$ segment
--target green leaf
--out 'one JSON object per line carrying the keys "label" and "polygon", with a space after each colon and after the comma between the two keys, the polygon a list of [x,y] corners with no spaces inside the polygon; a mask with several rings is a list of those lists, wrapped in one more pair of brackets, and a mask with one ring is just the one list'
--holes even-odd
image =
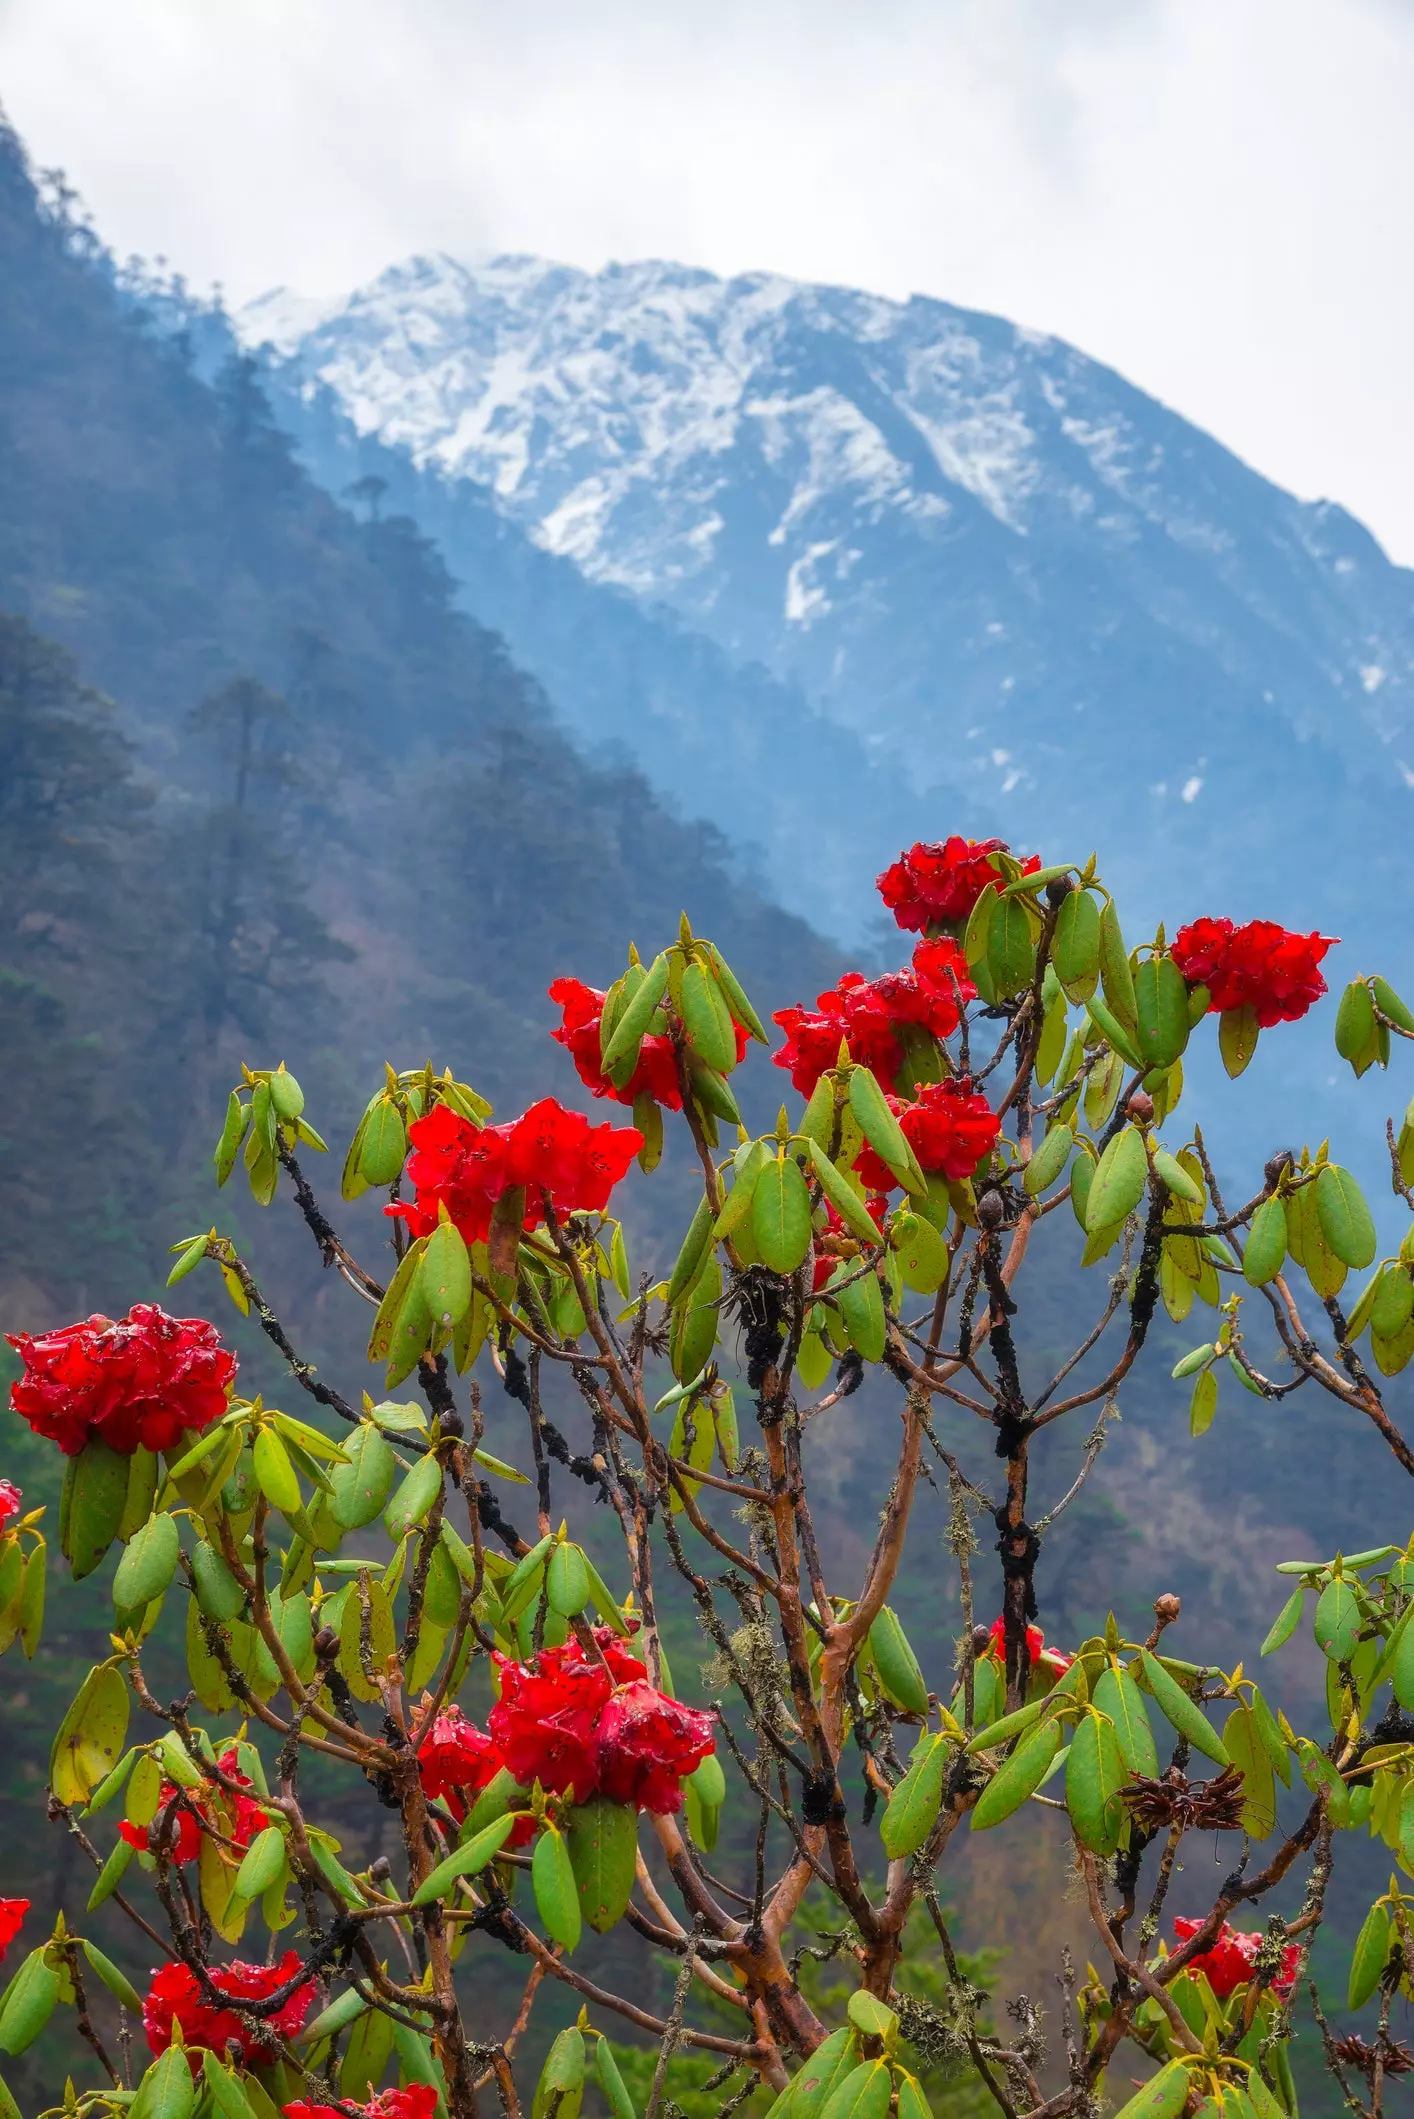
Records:
{"label": "green leaf", "polygon": [[115,1609],[128,1610],[144,1606],[165,1592],[176,1571],[180,1555],[180,1541],[177,1523],[170,1514],[160,1513],[151,1517],[135,1534],[125,1549],[114,1574],[112,1591]]}
{"label": "green leaf", "polygon": [[890,1216],[889,1231],[891,1243],[904,1284],[915,1293],[934,1294],[948,1274],[949,1256],[945,1243],[930,1222],[909,1210],[901,1209]]}
{"label": "green leaf", "polygon": [[1261,1841],[1270,1836],[1276,1825],[1275,1781],[1272,1762],[1257,1729],[1255,1717],[1249,1706],[1237,1706],[1229,1717],[1222,1736],[1231,1763],[1241,1771],[1243,1778],[1242,1825],[1253,1840]]}
{"label": "green leaf", "polygon": [[126,1870],[137,1851],[127,1840],[120,1838],[105,1861],[89,1895],[85,1910],[91,1913],[97,1910],[116,1890]]}
{"label": "green leaf", "polygon": [[277,1433],[270,1427],[261,1427],[254,1438],[253,1455],[256,1480],[262,1493],[271,1506],[288,1515],[299,1511],[302,1505],[301,1490],[289,1454]]}
{"label": "green leaf", "polygon": [[139,2084],[134,2110],[140,2112],[140,2119],[190,2119],[195,2107],[196,2094],[186,2049],[180,2044],[173,2044],[150,2066]]}
{"label": "green leaf", "polygon": [[1136,1038],[1137,1014],[1135,988],[1117,912],[1112,899],[1106,899],[1100,912],[1099,931],[1101,983],[1108,1008],[1119,1020],[1131,1042]]}
{"label": "green leaf", "polygon": [[61,1722],[51,1750],[49,1770],[50,1786],[60,1801],[72,1806],[84,1805],[113,1768],[125,1746],[130,1710],[129,1694],[120,1669],[106,1663],[91,1669]]}
{"label": "green leaf", "polygon": [[1298,1586],[1288,1597],[1262,1644],[1260,1654],[1264,1656],[1273,1652],[1280,1647],[1292,1636],[1301,1620],[1304,1596],[1304,1589]]}
{"label": "green leaf", "polygon": [[678,994],[678,1004],[688,1044],[707,1066],[721,1076],[729,1074],[736,1065],[736,1037],[729,1004],[712,968],[700,959],[695,958],[684,967]]}
{"label": "green leaf", "polygon": [[546,1571],[546,1592],[549,1609],[566,1617],[571,1617],[583,1610],[590,1597],[590,1580],[585,1556],[579,1546],[564,1540],[554,1547],[548,1557]]}
{"label": "green leaf", "polygon": [[1281,1272],[1287,1253],[1287,1218],[1285,1204],[1280,1196],[1274,1195],[1262,1202],[1253,1215],[1243,1258],[1243,1273],[1250,1286],[1264,1287]]}
{"label": "green leaf", "polygon": [[407,1150],[407,1138],[402,1115],[395,1100],[384,1093],[374,1104],[363,1124],[358,1168],[365,1185],[379,1187],[391,1184],[401,1173]]}
{"label": "green leaf", "polygon": [[1035,953],[1030,919],[1021,899],[1003,895],[993,905],[988,925],[987,965],[997,998],[1005,999],[1021,993],[1031,985],[1035,971]]}
{"label": "green leaf", "polygon": [[1348,2007],[1352,2012],[1361,2009],[1376,1991],[1390,1954],[1391,1924],[1389,1912],[1383,1904],[1372,1905],[1363,1922],[1355,1943],[1348,1985]]}
{"label": "green leaf", "polygon": [[862,2062],[852,2069],[832,2088],[821,2109],[821,2119],[885,2119],[892,2096],[892,2079],[888,2064],[881,2059]]}
{"label": "green leaf", "polygon": [[567,1826],[568,1855],[583,1919],[595,1933],[603,1934],[615,1925],[627,1909],[636,1874],[638,1820],[636,1806],[598,1797],[573,1808]]}
{"label": "green leaf", "polygon": [[0,2048],[13,2056],[23,2053],[44,2030],[58,2000],[59,1990],[58,1974],[46,1961],[43,1947],[26,1957],[8,1988],[0,2015]]}
{"label": "green leaf", "polygon": [[556,2108],[559,2119],[577,2119],[585,2076],[585,2047],[583,2035],[575,2025],[560,2031],[552,2043],[534,2094],[531,2119],[550,2119],[552,2106]]}
{"label": "green leaf", "polygon": [[1250,1003],[1220,1012],[1218,1038],[1220,1054],[1229,1077],[1236,1078],[1245,1070],[1255,1051],[1260,1031],[1255,1009]]}
{"label": "green leaf", "polygon": [[443,1327],[457,1324],[470,1307],[473,1295],[470,1257],[462,1234],[450,1220],[443,1220],[430,1232],[418,1269],[418,1286],[429,1313]]}
{"label": "green leaf", "polygon": [[767,1162],[757,1178],[752,1203],[752,1226],[761,1263],[783,1276],[795,1273],[811,1249],[811,1214],[809,1192],[798,1164],[790,1155],[778,1155]]}
{"label": "green leaf", "polygon": [[[1097,1035],[1104,1038],[1114,1054],[1131,1067],[1142,1070],[1144,1065],[1133,1042],[1133,1034],[1115,1013],[1095,994],[1087,1001],[1086,1008]],[[1118,1095],[1118,1084],[1115,1084],[1114,1097]]]}
{"label": "green leaf", "polygon": [[1125,1124],[1104,1150],[1094,1175],[1086,1207],[1086,1229],[1090,1234],[1121,1224],[1143,1198],[1148,1176],[1148,1166],[1143,1136],[1135,1125]]}
{"label": "green leaf", "polygon": [[942,1736],[924,1734],[915,1747],[903,1779],[893,1788],[881,1824],[881,1841],[890,1860],[905,1859],[918,1851],[928,1839],[941,1807],[943,1781],[949,1747]]}
{"label": "green leaf", "polygon": [[1126,1818],[1120,1792],[1127,1775],[1114,1727],[1108,1718],[1087,1707],[1071,1741],[1065,1775],[1066,1807],[1078,1838],[1095,1852],[1107,1856],[1117,1849]]}
{"label": "green leaf", "polygon": [[94,1435],[71,1462],[72,1470],[67,1511],[61,1515],[61,1548],[69,1560],[75,1581],[84,1578],[100,1564],[119,1528],[124,1511],[129,1477],[129,1461]]}
{"label": "green leaf", "polygon": [[818,1143],[812,1137],[808,1142],[812,1165],[821,1186],[822,1194],[834,1208],[852,1235],[860,1242],[871,1247],[880,1243],[880,1234],[860,1195],[829,1159]]}
{"label": "green leaf", "polygon": [[1334,1578],[1327,1583],[1318,1600],[1314,1622],[1314,1633],[1317,1642],[1333,1661],[1344,1661],[1352,1653],[1363,1624],[1362,1614],[1353,1585],[1343,1578]]}
{"label": "green leaf", "polygon": [[701,945],[706,949],[734,1019],[754,1039],[763,1045],[770,1043],[767,1034],[749,999],[719,949],[710,941]]}
{"label": "green leaf", "polygon": [[1134,982],[1137,1029],[1136,1042],[1140,1057],[1150,1067],[1168,1068],[1184,1051],[1189,1036],[1188,989],[1182,974],[1168,955],[1152,955],[1139,966]]}
{"label": "green leaf", "polygon": [[851,2026],[846,2025],[830,2034],[805,2061],[794,2079],[791,2119],[817,2119],[834,2087],[853,2069],[858,2056],[858,2039]]}
{"label": "green leaf", "polygon": [[[477,1874],[495,1858],[510,1837],[518,1820],[514,1813],[506,1813],[486,1826],[435,1868],[414,1893],[411,1904],[421,1906],[445,1896],[459,1878]],[[564,1939],[557,1935],[553,1939]]]}
{"label": "green leaf", "polygon": [[550,1939],[572,1952],[580,1941],[583,1923],[576,1882],[564,1836],[554,1824],[547,1823],[536,1841],[532,1861],[532,1879],[536,1903],[541,1920]]}
{"label": "green leaf", "polygon": [[714,1217],[710,1201],[704,1193],[698,1204],[668,1281],[666,1300],[670,1307],[676,1304],[695,1282],[712,1240]]}
{"label": "green leaf", "polygon": [[1107,1665],[1097,1680],[1092,1696],[1095,1707],[1110,1718],[1128,1776],[1158,1777],[1159,1763],[1142,1693],[1127,1670]]}
{"label": "green leaf", "polygon": [[1051,1125],[1037,1151],[1025,1168],[1023,1183],[1028,1196],[1037,1197],[1062,1174],[1074,1145],[1074,1132],[1068,1124],[1062,1122]]}
{"label": "green leaf", "polygon": [[647,968],[615,1025],[612,1036],[602,1055],[603,1070],[618,1088],[624,1088],[632,1076],[638,1060],[639,1051],[650,1021],[666,990],[668,981],[668,957],[661,951]]}
{"label": "green leaf", "polygon": [[388,1536],[396,1543],[426,1519],[443,1488],[444,1478],[443,1467],[435,1452],[428,1450],[413,1466],[384,1510],[383,1520]]}
{"label": "green leaf", "polygon": [[1377,1241],[1374,1223],[1361,1191],[1350,1173],[1337,1165],[1328,1164],[1320,1171],[1315,1183],[1316,1212],[1326,1244],[1336,1257],[1349,1267],[1362,1268],[1371,1264],[1376,1254]]}
{"label": "green leaf", "polygon": [[892,1608],[884,1606],[875,1617],[867,1637],[880,1685],[887,1698],[900,1709],[927,1717],[929,1703],[928,1689],[915,1654]]}
{"label": "green leaf", "polygon": [[636,2111],[616,2062],[610,2041],[601,2035],[595,2042],[595,2073],[610,2114],[610,2119],[637,2119]]}
{"label": "green leaf", "polygon": [[851,1342],[866,1361],[877,1362],[882,1358],[886,1342],[887,1328],[881,1288],[876,1273],[871,1270],[860,1271],[859,1260],[841,1260],[832,1275],[825,1291],[837,1304]]}
{"label": "green leaf", "polygon": [[1063,1729],[1058,1718],[1053,1717],[1024,1740],[998,1770],[983,1792],[971,1815],[971,1831],[986,1830],[1002,1822],[1024,1804],[1045,1779],[1060,1747]]}
{"label": "green leaf", "polygon": [[383,1512],[398,1474],[400,1460],[380,1428],[368,1420],[357,1426],[348,1444],[348,1463],[336,1467],[332,1474],[333,1492],[331,1506],[335,1519],[346,1531],[364,1527]]}
{"label": "green leaf", "polygon": [[1141,1648],[1139,1659],[1147,1687],[1162,1712],[1178,1734],[1186,1737],[1191,1745],[1222,1767],[1229,1763],[1224,1745],[1200,1709],[1150,1651]]}
{"label": "green leaf", "polygon": [[858,1990],[849,1996],[846,2009],[849,2020],[862,2035],[885,2039],[896,2030],[899,2020],[897,2013],[885,2003],[863,1990]]}
{"label": "green leaf", "polygon": [[864,1138],[901,1185],[916,1196],[927,1196],[927,1183],[897,1119],[889,1108],[876,1078],[868,1068],[857,1065],[851,1074],[849,1084],[849,1102]]}
{"label": "green leaf", "polygon": [[222,1131],[213,1155],[218,1187],[224,1186],[233,1170],[249,1120],[249,1108],[234,1090],[230,1093]]}
{"label": "green leaf", "polygon": [[1201,1207],[1204,1201],[1201,1189],[1171,1154],[1161,1148],[1156,1148],[1152,1160],[1153,1171],[1172,1196],[1183,1199],[1194,1206]]}
{"label": "green leaf", "polygon": [[82,1939],[81,1944],[85,1957],[103,1984],[135,2017],[140,2017],[143,2009],[143,1999],[123,1972],[88,1940]]}
{"label": "green leaf", "polygon": [[1170,2061],[1114,2115],[1114,2119],[1178,2119],[1187,2102],[1190,2088],[1190,2073],[1183,2060],[1175,2059]]}
{"label": "green leaf", "polygon": [[1218,1383],[1215,1371],[1208,1367],[1197,1378],[1191,1395],[1189,1421],[1191,1436],[1200,1437],[1210,1426],[1217,1407]]}
{"label": "green leaf", "polygon": [[1344,989],[1338,1008],[1334,1030],[1334,1041],[1338,1054],[1349,1062],[1359,1078],[1377,1058],[1380,1044],[1379,1029],[1369,986],[1364,979],[1356,979]]}
{"label": "green leaf", "polygon": [[1179,1380],[1185,1378],[1203,1368],[1213,1360],[1216,1352],[1215,1345],[1210,1342],[1193,1349],[1178,1362],[1171,1371],[1172,1379]]}
{"label": "green leaf", "polygon": [[1086,890],[1077,889],[1066,896],[1057,914],[1051,948],[1051,962],[1069,1000],[1075,1004],[1087,1002],[1096,989],[1100,968],[1100,912],[1095,900]]}
{"label": "green leaf", "polygon": [[284,1835],[272,1824],[259,1832],[249,1845],[235,1877],[234,1894],[248,1902],[260,1897],[283,1872],[286,1858]]}
{"label": "green leaf", "polygon": [[717,1306],[722,1292],[721,1267],[715,1254],[710,1254],[693,1288],[674,1311],[670,1345],[670,1356],[674,1374],[680,1382],[689,1383],[702,1373],[715,1348],[720,1320]]}

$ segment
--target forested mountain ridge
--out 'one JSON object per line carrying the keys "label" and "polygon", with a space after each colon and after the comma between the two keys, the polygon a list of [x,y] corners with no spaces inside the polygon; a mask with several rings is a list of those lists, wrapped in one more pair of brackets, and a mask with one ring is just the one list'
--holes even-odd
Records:
{"label": "forested mountain ridge", "polygon": [[[498,639],[454,608],[451,581],[433,549],[404,517],[360,522],[297,467],[245,360],[204,383],[183,346],[143,326],[91,236],[41,198],[13,133],[0,140],[0,607],[22,622],[3,634],[6,737],[53,796],[26,809],[29,833],[6,836],[0,965],[27,981],[31,1019],[88,1046],[94,1080],[165,1166],[194,1147],[236,1058],[275,1038],[288,1059],[325,1068],[336,1127],[367,1093],[367,1072],[384,1057],[452,1059],[492,1094],[578,1088],[547,1034],[555,1019],[543,989],[565,970],[607,981],[631,932],[649,946],[685,904],[770,1004],[835,975],[835,952],[734,879],[712,828],[668,815],[636,772],[586,766]],[[75,791],[61,754],[105,743],[112,766],[81,798],[100,807],[110,873],[60,932],[36,907],[46,863],[29,843],[38,832],[59,848],[73,836]],[[46,1238],[41,1194],[27,1240],[6,1236],[47,1284],[83,1247]],[[118,959],[99,933],[120,907]],[[40,1130],[24,1111],[11,1118],[15,1142]],[[60,643],[76,660],[69,673],[35,635]]]}

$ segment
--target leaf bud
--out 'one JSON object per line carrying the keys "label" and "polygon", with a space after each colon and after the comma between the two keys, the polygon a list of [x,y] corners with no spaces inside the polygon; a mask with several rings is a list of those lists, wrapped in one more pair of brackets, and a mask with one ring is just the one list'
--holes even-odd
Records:
{"label": "leaf bud", "polygon": [[332,1627],[324,1626],[319,1629],[314,1636],[312,1645],[318,1658],[322,1660],[331,1660],[338,1652],[340,1645],[340,1637]]}
{"label": "leaf bud", "polygon": [[441,1436],[458,1439],[465,1434],[465,1425],[462,1415],[452,1407],[439,1413],[438,1422]]}
{"label": "leaf bud", "polygon": [[1045,896],[1051,908],[1058,908],[1078,886],[1075,878],[1070,872],[1052,878],[1045,886]]}
{"label": "leaf bud", "polygon": [[1264,1166],[1264,1179],[1269,1189],[1275,1190],[1282,1178],[1295,1164],[1295,1152],[1288,1148],[1283,1148],[1276,1151]]}
{"label": "leaf bud", "polygon": [[1006,1214],[1006,1204],[999,1190],[992,1188],[982,1193],[977,1201],[976,1213],[979,1226],[986,1231],[994,1231],[1002,1227]]}

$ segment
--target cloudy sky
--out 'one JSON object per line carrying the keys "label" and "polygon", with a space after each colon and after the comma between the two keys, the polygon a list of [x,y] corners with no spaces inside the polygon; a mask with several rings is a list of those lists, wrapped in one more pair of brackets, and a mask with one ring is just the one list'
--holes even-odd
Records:
{"label": "cloudy sky", "polygon": [[162,254],[201,288],[217,280],[237,302],[280,282],[320,295],[351,287],[412,250],[527,249],[593,267],[613,257],[667,255],[726,272],[758,267],[980,306],[1064,335],[1183,411],[1301,495],[1337,497],[1367,521],[1397,558],[1414,565],[1414,273],[1414,0],[513,0],[0,0],[0,96],[39,164],[64,166],[117,251]]}

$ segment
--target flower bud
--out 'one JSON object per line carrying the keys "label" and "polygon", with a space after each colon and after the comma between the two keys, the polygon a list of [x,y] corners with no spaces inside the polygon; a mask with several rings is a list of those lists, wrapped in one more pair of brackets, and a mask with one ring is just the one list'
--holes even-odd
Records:
{"label": "flower bud", "polygon": [[1006,1204],[1000,1192],[994,1188],[982,1193],[977,1202],[976,1213],[979,1226],[986,1231],[994,1231],[1000,1228],[1005,1218]]}
{"label": "flower bud", "polygon": [[1073,875],[1068,873],[1053,878],[1046,884],[1044,894],[1051,908],[1058,908],[1078,886]]}
{"label": "flower bud", "polygon": [[1152,1119],[1154,1107],[1151,1095],[1140,1089],[1136,1089],[1129,1099],[1126,1107],[1127,1115],[1136,1122],[1143,1123]]}
{"label": "flower bud", "polygon": [[1177,1621],[1181,1611],[1181,1598],[1175,1593],[1165,1593],[1156,1599],[1153,1607],[1154,1613],[1162,1627]]}
{"label": "flower bud", "polygon": [[1276,1151],[1264,1166],[1264,1178],[1269,1189],[1274,1190],[1285,1173],[1295,1165],[1295,1154],[1290,1148],[1283,1148]]}
{"label": "flower bud", "polygon": [[340,1637],[331,1627],[323,1626],[314,1634],[313,1645],[317,1657],[321,1660],[330,1660],[337,1654],[340,1644]]}
{"label": "flower bud", "polygon": [[462,1415],[454,1409],[447,1409],[439,1414],[438,1423],[442,1436],[461,1439],[465,1432],[465,1425]]}

